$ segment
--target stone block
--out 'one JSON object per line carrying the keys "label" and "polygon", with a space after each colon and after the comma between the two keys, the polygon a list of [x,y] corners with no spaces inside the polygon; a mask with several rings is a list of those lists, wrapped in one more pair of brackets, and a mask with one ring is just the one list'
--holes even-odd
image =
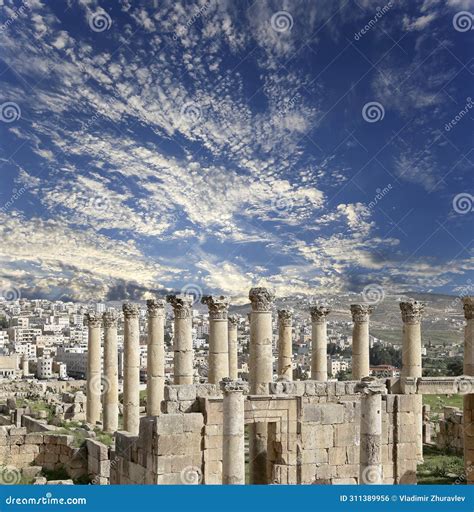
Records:
{"label": "stone block", "polygon": [[156,418],[156,425],[158,435],[167,434],[179,434],[184,432],[184,414],[164,414]]}
{"label": "stone block", "polygon": [[164,388],[164,400],[167,401],[177,401],[178,399],[178,386],[176,385],[166,385]]}
{"label": "stone block", "polygon": [[44,440],[44,438],[42,434],[36,433],[30,433],[25,435],[25,444],[43,444]]}
{"label": "stone block", "polygon": [[178,401],[192,401],[196,400],[197,395],[196,394],[196,388],[194,385],[190,384],[183,384],[177,386],[177,396]]}
{"label": "stone block", "polygon": [[358,446],[360,441],[359,438],[359,432],[354,423],[342,423],[334,426],[334,445],[337,447]]}
{"label": "stone block", "polygon": [[354,476],[354,478],[345,477],[347,478],[333,478],[331,479],[331,483],[334,485],[357,485],[357,480]]}
{"label": "stone block", "polygon": [[334,466],[346,464],[346,447],[344,446],[335,446],[337,447],[333,447],[329,448],[329,464],[332,465],[336,465]]}
{"label": "stone block", "polygon": [[319,448],[320,449],[304,449],[302,452],[302,464],[315,464],[328,463],[329,461],[328,450]]}
{"label": "stone block", "polygon": [[334,446],[334,431],[332,425],[319,425],[312,428],[308,428],[308,425],[304,425],[304,429],[302,435],[303,446],[305,450],[306,449],[327,448]]}
{"label": "stone block", "polygon": [[344,421],[344,406],[340,404],[329,403],[321,405],[322,414],[321,423],[324,425],[331,425],[345,422]]}

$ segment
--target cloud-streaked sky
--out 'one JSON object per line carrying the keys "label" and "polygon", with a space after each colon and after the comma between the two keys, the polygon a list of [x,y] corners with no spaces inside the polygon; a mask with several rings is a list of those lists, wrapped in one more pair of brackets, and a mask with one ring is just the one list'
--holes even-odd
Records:
{"label": "cloud-streaked sky", "polygon": [[110,299],[139,298],[160,289],[199,289],[244,297],[252,285],[270,285],[279,295],[360,292],[368,285],[395,292],[424,291],[456,293],[473,280],[473,163],[472,138],[474,61],[472,57],[474,0],[380,1],[258,1],[231,0],[179,2],[173,0],[101,2],[86,0],[62,2],[0,0],[0,295],[80,299]]}

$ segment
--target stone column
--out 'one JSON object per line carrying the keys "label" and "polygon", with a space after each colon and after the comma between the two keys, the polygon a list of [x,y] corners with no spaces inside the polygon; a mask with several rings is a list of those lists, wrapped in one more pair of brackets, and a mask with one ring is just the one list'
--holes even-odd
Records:
{"label": "stone column", "polygon": [[88,346],[87,369],[87,393],[86,416],[86,421],[95,426],[97,422],[100,422],[101,402],[101,346],[100,333],[101,317],[95,313],[87,313],[85,316],[85,322],[88,327]]}
{"label": "stone column", "polygon": [[118,359],[117,336],[117,315],[113,312],[107,312],[103,314],[104,336],[104,378],[103,401],[103,421],[104,431],[113,433],[118,430],[118,417],[119,413],[118,404]]}
{"label": "stone column", "polygon": [[386,393],[386,387],[380,383],[373,377],[364,377],[355,389],[361,393],[360,439],[360,460],[359,485],[367,484],[371,485],[383,483],[382,439],[382,395]]}
{"label": "stone column", "polygon": [[364,377],[368,377],[370,372],[369,341],[369,317],[373,310],[372,306],[364,304],[354,304],[350,306],[353,321],[352,342],[352,379],[359,380]]}
{"label": "stone column", "polygon": [[320,305],[315,305],[310,308],[310,311],[312,323],[312,345],[311,368],[311,379],[318,381],[327,381],[328,376],[327,367],[327,326],[326,317],[330,311],[326,306]]}
{"label": "stone column", "polygon": [[431,433],[430,410],[430,406],[428,405],[423,405],[422,409],[423,419],[423,443],[426,444],[430,444],[431,442]]}
{"label": "stone column", "polygon": [[139,399],[140,369],[139,336],[139,310],[137,306],[129,303],[123,304],[124,322],[124,361],[123,402],[123,418],[124,430],[134,435],[138,435],[139,431]]}
{"label": "stone column", "polygon": [[[271,305],[274,298],[273,293],[265,288],[252,288],[249,293],[252,310],[250,317],[249,377],[250,393],[256,395],[269,393],[269,384],[273,381],[272,326],[272,320]],[[267,439],[268,435],[266,422],[252,424],[249,429],[250,480],[250,484],[264,484],[268,483],[267,470]]]}
{"label": "stone column", "polygon": [[249,372],[250,394],[268,394],[268,385],[273,381],[272,326],[272,322],[271,305],[274,298],[274,294],[265,288],[252,288],[249,293],[249,297],[252,309],[250,321],[250,343]]}
{"label": "stone column", "polygon": [[[464,453],[464,464],[467,484],[474,484],[474,393],[470,393],[463,396],[463,431]],[[474,296],[463,297],[463,306],[466,323],[464,334],[464,374],[469,377],[474,377],[474,352],[473,348],[474,338]],[[468,382],[468,390],[474,391]]]}
{"label": "stone column", "polygon": [[228,316],[228,310],[230,302],[229,298],[224,296],[204,296],[200,302],[208,306],[209,314],[209,342],[208,365],[208,382],[211,384],[217,384],[223,379],[229,377]]}
{"label": "stone column", "polygon": [[[400,306],[403,323],[402,352],[402,362],[401,377],[415,379],[422,376],[422,360],[421,351],[422,347],[421,336],[421,320],[425,305],[417,301],[411,299],[405,302],[400,302]],[[422,403],[422,395],[414,395],[413,398],[417,437],[417,457],[419,461],[423,461],[423,426]]]}
{"label": "stone column", "polygon": [[228,318],[228,330],[229,352],[229,378],[233,380],[238,380],[238,317],[235,315],[230,315]]}
{"label": "stone column", "polygon": [[192,334],[192,312],[193,296],[182,294],[180,295],[167,295],[166,301],[172,305],[174,313],[174,384],[193,384],[193,357]]}
{"label": "stone column", "polygon": [[241,485],[245,484],[245,447],[244,424],[245,424],[244,405],[245,398],[244,393],[249,392],[246,383],[229,379],[224,379],[220,384],[224,395],[223,402],[223,447],[222,470],[222,484]]}
{"label": "stone column", "polygon": [[284,309],[278,311],[278,330],[279,334],[278,343],[278,377],[285,380],[291,381],[293,380],[292,357],[292,325],[293,309]]}
{"label": "stone column", "polygon": [[148,325],[147,362],[147,404],[146,408],[147,416],[156,416],[161,414],[161,403],[164,398],[165,370],[164,326],[165,318],[165,301],[162,299],[151,299],[147,301]]}

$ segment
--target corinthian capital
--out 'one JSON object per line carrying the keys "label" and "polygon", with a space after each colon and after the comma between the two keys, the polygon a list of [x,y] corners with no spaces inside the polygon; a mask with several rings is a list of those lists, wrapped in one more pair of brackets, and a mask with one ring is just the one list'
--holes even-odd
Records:
{"label": "corinthian capital", "polygon": [[236,315],[229,315],[228,317],[229,327],[233,327],[233,328],[237,327],[239,319],[240,318]]}
{"label": "corinthian capital", "polygon": [[184,294],[180,294],[178,295],[167,295],[166,300],[173,308],[174,313],[175,317],[180,319],[189,318],[192,316],[192,307],[194,300],[192,296]]}
{"label": "corinthian capital", "polygon": [[84,315],[84,322],[86,326],[91,327],[100,327],[102,322],[101,316],[97,313],[93,312],[89,312]]}
{"label": "corinthian capital", "polygon": [[321,323],[326,321],[326,316],[330,313],[330,309],[327,307],[323,305],[315,305],[310,307],[310,309],[311,319],[313,323]]}
{"label": "corinthian capital", "polygon": [[416,324],[421,322],[422,315],[424,311],[425,304],[417,301],[413,299],[408,300],[410,301],[402,302],[399,304],[402,316],[403,323]]}
{"label": "corinthian capital", "polygon": [[130,303],[124,303],[122,307],[123,312],[125,320],[126,319],[137,318],[139,315],[139,309],[137,305]]}
{"label": "corinthian capital", "polygon": [[107,312],[103,313],[103,323],[104,327],[108,328],[117,327],[117,314],[114,312]]}
{"label": "corinthian capital", "polygon": [[229,393],[236,392],[243,393],[247,394],[249,390],[248,383],[241,380],[233,380],[229,378],[224,378],[220,383],[220,389],[225,393]]}
{"label": "corinthian capital", "polygon": [[149,299],[146,301],[147,307],[147,312],[149,317],[160,317],[164,316],[164,310],[166,302],[162,299]]}
{"label": "corinthian capital", "polygon": [[467,297],[463,297],[463,307],[464,313],[466,320],[472,320],[474,317],[474,297],[472,296],[465,296]]}
{"label": "corinthian capital", "polygon": [[367,322],[371,313],[372,313],[374,309],[372,306],[365,304],[351,304],[350,308],[354,324],[355,323]]}
{"label": "corinthian capital", "polygon": [[209,315],[210,319],[214,320],[223,319],[223,320],[227,319],[229,305],[230,301],[229,297],[225,296],[217,296],[207,295],[202,297],[201,302],[207,305],[209,310]]}
{"label": "corinthian capital", "polygon": [[256,287],[249,290],[249,298],[251,302],[252,311],[257,312],[270,312],[272,302],[275,298],[273,292],[264,287]]}
{"label": "corinthian capital", "polygon": [[278,310],[278,322],[284,326],[292,326],[293,312],[294,314],[293,309],[290,308],[286,309]]}

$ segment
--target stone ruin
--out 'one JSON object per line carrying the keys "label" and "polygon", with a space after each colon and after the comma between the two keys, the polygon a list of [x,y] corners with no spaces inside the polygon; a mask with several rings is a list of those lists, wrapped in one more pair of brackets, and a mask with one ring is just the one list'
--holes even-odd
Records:
{"label": "stone ruin", "polygon": [[[423,459],[423,440],[429,435],[422,405],[422,394],[464,394],[462,436],[467,483],[473,483],[474,439],[474,402],[473,297],[463,298],[465,319],[464,376],[435,378],[422,377],[421,339],[421,319],[425,305],[412,300],[400,303],[403,328],[401,377],[378,380],[369,376],[369,318],[373,308],[363,304],[352,305],[353,331],[353,382],[329,381],[327,373],[327,306],[311,306],[312,334],[311,379],[293,382],[291,373],[292,319],[291,310],[278,311],[278,376],[273,376],[271,292],[264,288],[253,288],[248,295],[251,302],[249,372],[248,383],[237,379],[237,323],[228,317],[229,299],[222,296],[205,296],[202,301],[209,307],[209,378],[206,384],[193,383],[192,296],[170,295],[166,299],[174,309],[174,385],[165,385],[164,368],[164,300],[147,300],[148,318],[147,412],[142,416],[139,401],[139,309],[133,304],[124,304],[123,428],[118,431],[119,417],[117,352],[117,320],[113,313],[86,315],[89,332],[86,420],[91,425],[99,424],[116,438],[113,449],[89,439],[84,447],[82,471],[98,484],[245,484],[247,463],[250,484],[416,484],[416,467]],[[44,434],[35,452],[41,462],[42,445],[57,443],[54,451],[59,457],[67,455],[67,441]],[[100,328],[104,330],[104,371],[101,375]],[[19,435],[30,436],[9,431],[9,443]]]}

